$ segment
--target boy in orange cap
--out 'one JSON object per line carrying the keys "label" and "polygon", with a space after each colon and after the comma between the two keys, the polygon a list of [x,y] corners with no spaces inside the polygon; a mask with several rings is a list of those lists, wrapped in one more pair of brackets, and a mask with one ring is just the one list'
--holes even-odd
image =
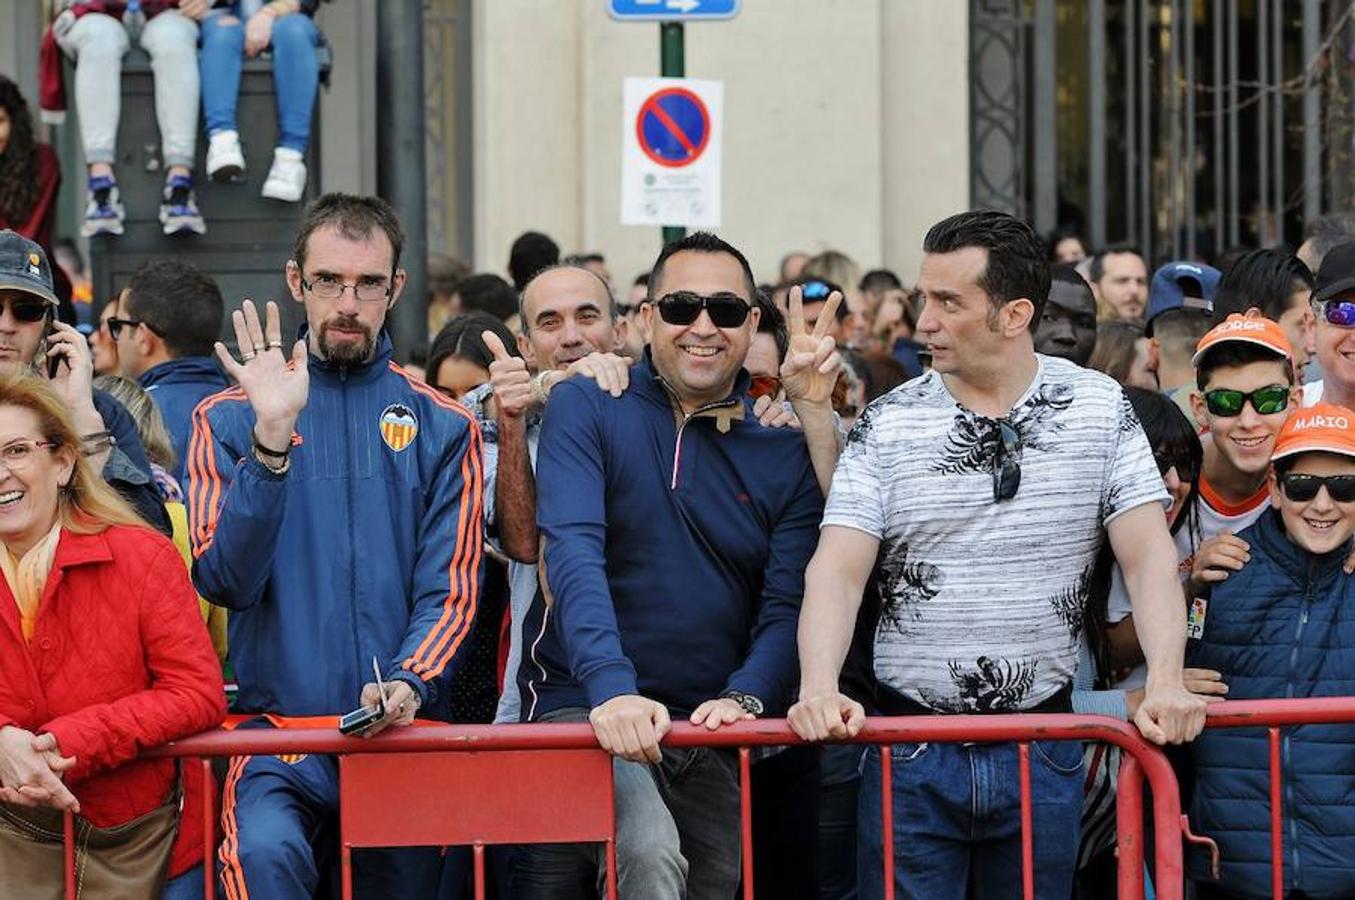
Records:
{"label": "boy in orange cap", "polygon": [[[1240,535],[1250,549],[1250,560],[1240,571],[1212,588],[1202,639],[1188,656],[1188,665],[1218,670],[1228,688],[1228,699],[1340,696],[1355,692],[1355,580],[1341,571],[1355,532],[1355,412],[1328,403],[1295,412],[1278,435],[1268,478],[1269,510]],[[1289,728],[1283,734],[1285,845],[1285,896],[1355,897],[1355,810],[1347,801],[1355,789],[1355,725]],[[1204,887],[1199,897],[1268,896],[1271,889],[1268,793],[1269,755],[1265,732],[1217,729],[1205,731],[1191,747],[1197,778],[1192,806],[1192,827],[1218,841],[1222,863],[1221,881]]]}

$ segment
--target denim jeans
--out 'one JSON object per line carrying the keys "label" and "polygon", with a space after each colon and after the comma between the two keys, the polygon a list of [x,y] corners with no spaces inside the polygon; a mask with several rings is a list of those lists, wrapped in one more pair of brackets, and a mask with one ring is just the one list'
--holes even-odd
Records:
{"label": "denim jeans", "polygon": [[[315,52],[321,34],[310,17],[297,13],[278,18],[273,24],[271,49],[278,120],[278,137],[276,145],[305,153],[310,139],[312,112],[318,88],[319,68]],[[244,57],[244,27],[239,18],[239,6],[238,2],[228,10],[218,10],[203,19],[200,61],[203,109],[207,135],[237,130],[237,103]],[[225,16],[232,16],[235,21],[222,24]]]}
{"label": "denim jeans", "polygon": [[[81,136],[86,162],[113,164],[116,160],[116,141],[120,116],[122,59],[131,47],[131,37],[121,21],[103,13],[91,12],[81,16],[61,41],[61,46],[75,62],[75,99],[80,119]],[[149,19],[138,37],[141,46],[150,56],[154,82],[155,112],[161,138],[165,166],[194,166],[199,90],[196,51],[198,25],[172,8]]]}
{"label": "denim jeans", "polygon": [[[1020,801],[1017,744],[902,744],[892,746],[895,879],[897,897],[921,900],[990,900],[1022,896]],[[1035,893],[1038,898],[1071,897],[1082,802],[1082,744],[1077,741],[1032,743],[1031,768]],[[858,859],[859,891],[862,898],[883,897],[883,862],[880,751],[874,746],[866,751],[861,782]]]}
{"label": "denim jeans", "polygon": [[[701,748],[662,748],[663,761],[655,766],[614,759],[618,888],[619,897],[652,900],[726,900],[734,896],[740,879],[739,788],[737,757],[730,751]],[[605,856],[600,844],[523,845],[515,860],[511,895],[518,900],[555,900],[578,896],[579,866],[581,859],[600,884],[605,884]],[[543,716],[540,721],[587,721],[587,711],[570,709]]]}
{"label": "denim jeans", "polygon": [[861,777],[861,765],[864,749],[861,745],[825,745],[821,749],[820,797],[817,858],[818,876],[821,900],[857,900],[857,845],[858,807]]}

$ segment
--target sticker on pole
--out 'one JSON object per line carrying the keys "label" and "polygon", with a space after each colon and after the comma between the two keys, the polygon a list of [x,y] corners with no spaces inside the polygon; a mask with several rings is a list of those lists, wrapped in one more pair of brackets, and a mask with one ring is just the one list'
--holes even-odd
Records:
{"label": "sticker on pole", "polygon": [[720,225],[722,81],[668,78],[627,78],[624,86],[621,223],[629,225],[662,225],[712,228]]}

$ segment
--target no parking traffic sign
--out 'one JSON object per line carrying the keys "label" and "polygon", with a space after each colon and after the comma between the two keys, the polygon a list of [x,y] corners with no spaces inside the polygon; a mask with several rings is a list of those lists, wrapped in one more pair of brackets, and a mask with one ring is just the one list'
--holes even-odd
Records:
{"label": "no parking traffic sign", "polygon": [[722,82],[672,78],[629,78],[625,81],[623,119],[622,224],[718,228],[720,223]]}

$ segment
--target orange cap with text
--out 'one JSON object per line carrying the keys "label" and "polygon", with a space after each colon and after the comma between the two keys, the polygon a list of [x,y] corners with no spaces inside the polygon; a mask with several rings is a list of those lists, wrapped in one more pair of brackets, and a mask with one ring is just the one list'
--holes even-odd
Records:
{"label": "orange cap with text", "polygon": [[1277,439],[1271,461],[1306,452],[1324,452],[1355,457],[1355,413],[1347,408],[1325,403],[1320,403],[1292,414],[1283,427]]}
{"label": "orange cap with text", "polygon": [[1230,314],[1224,321],[1211,329],[1199,342],[1191,363],[1197,366],[1205,353],[1216,346],[1229,342],[1248,343],[1263,347],[1282,357],[1292,360],[1292,349],[1283,329],[1277,322],[1261,315],[1258,310],[1250,309],[1245,314],[1237,313]]}

